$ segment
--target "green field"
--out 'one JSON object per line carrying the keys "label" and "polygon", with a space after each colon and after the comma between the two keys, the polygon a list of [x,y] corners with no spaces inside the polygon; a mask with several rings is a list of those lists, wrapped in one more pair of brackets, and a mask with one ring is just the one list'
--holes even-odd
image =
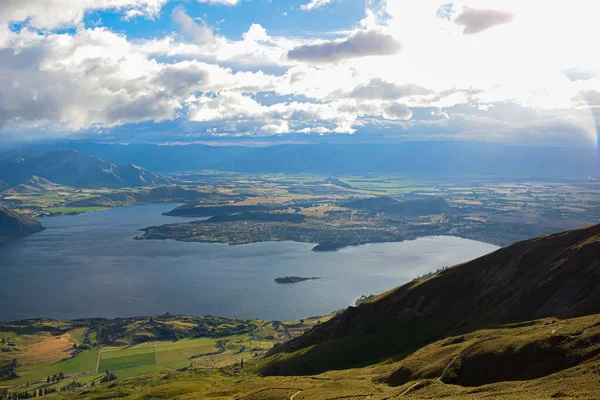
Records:
{"label": "green field", "polygon": [[154,352],[149,352],[149,353],[126,355],[119,357],[114,357],[106,359],[101,358],[98,370],[101,371],[109,370],[112,371],[117,371],[122,369],[126,369],[155,364],[155,357]]}
{"label": "green field", "polygon": [[[52,388],[59,389],[76,381],[84,385],[99,384],[106,370],[113,372],[119,379],[133,377],[151,372],[221,368],[260,357],[276,343],[292,336],[297,336],[324,318],[309,318],[302,321],[280,322],[276,323],[260,320],[242,320],[212,317],[166,315],[151,317],[138,317],[109,320],[89,320],[67,321],[42,319],[0,323],[0,366],[7,366],[16,360],[16,378],[0,382],[0,390],[6,389],[12,392]],[[64,380],[47,383],[47,378],[62,375]],[[147,340],[136,345],[141,340]],[[203,332],[199,338],[199,331]]]}
{"label": "green field", "polygon": [[184,361],[180,361],[160,364],[150,365],[124,370],[119,371],[117,375],[120,378],[125,378],[137,376],[147,373],[151,372],[170,371],[174,371],[182,368],[189,367],[191,363],[188,359]]}
{"label": "green field", "polygon": [[49,361],[33,364],[28,363],[24,365],[18,370],[19,378],[9,382],[12,384],[23,384],[27,382],[38,382],[44,380],[49,376],[55,375],[61,372],[66,375],[83,374],[93,373],[95,371],[99,350],[95,349],[82,352],[75,357],[56,362]]}
{"label": "green field", "polygon": [[216,344],[213,339],[205,338],[199,339],[183,339],[176,342],[160,342],[155,344],[156,364],[179,361],[188,359],[193,356],[213,352],[217,350]]}
{"label": "green field", "polygon": [[105,360],[115,358],[145,354],[150,353],[154,353],[154,347],[152,343],[142,345],[130,347],[111,347],[103,348],[102,351],[101,360]]}
{"label": "green field", "polygon": [[161,370],[182,368],[188,365],[190,357],[214,352],[218,350],[215,340],[208,338],[199,338],[195,339],[183,339],[176,341],[164,341],[145,343],[135,346],[109,347],[102,349],[98,371],[101,372],[107,370],[113,371],[120,376],[124,375],[119,370],[129,370],[126,376],[133,376],[150,371],[157,371]]}

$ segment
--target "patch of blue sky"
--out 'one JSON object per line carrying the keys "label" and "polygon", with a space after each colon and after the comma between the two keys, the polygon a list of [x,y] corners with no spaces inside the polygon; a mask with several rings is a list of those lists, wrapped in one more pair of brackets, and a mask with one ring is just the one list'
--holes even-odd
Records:
{"label": "patch of blue sky", "polygon": [[[19,33],[23,29],[27,27],[29,29],[43,34],[44,30],[34,29],[29,26],[30,17],[22,21],[14,21],[9,24],[9,28],[12,32]],[[52,30],[53,33],[60,34],[67,34],[71,35],[76,32],[76,28],[72,26],[67,26],[69,27],[64,27]]]}
{"label": "patch of blue sky", "polygon": [[295,95],[279,95],[272,91],[267,92],[259,92],[252,96],[257,102],[264,106],[269,106],[281,103],[289,103],[293,102],[306,103],[319,103],[321,102],[301,94]]}
{"label": "patch of blue sky", "polygon": [[200,19],[213,28],[216,34],[225,36],[232,40],[239,40],[253,23],[258,23],[266,29],[269,35],[278,36],[310,37],[329,32],[346,31],[356,26],[365,13],[365,0],[336,0],[318,9],[306,11],[300,9],[301,5],[306,4],[309,0],[286,0],[282,1],[260,0],[245,0],[234,6],[214,5],[192,1],[169,1],[161,10],[159,15],[152,19],[144,17],[125,19],[122,12],[110,10],[90,12],[83,18],[86,27],[104,26],[114,31],[126,34],[131,39],[153,38],[165,36],[179,30],[172,21],[171,14],[175,7],[182,5],[190,17]]}

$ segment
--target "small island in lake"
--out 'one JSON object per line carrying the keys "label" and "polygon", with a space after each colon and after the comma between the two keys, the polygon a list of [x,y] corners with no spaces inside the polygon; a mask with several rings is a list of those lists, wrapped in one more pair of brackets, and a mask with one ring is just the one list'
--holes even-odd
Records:
{"label": "small island in lake", "polygon": [[285,277],[279,277],[274,279],[275,283],[282,284],[295,283],[310,280],[315,280],[322,279],[319,277],[301,277],[291,276],[287,276]]}

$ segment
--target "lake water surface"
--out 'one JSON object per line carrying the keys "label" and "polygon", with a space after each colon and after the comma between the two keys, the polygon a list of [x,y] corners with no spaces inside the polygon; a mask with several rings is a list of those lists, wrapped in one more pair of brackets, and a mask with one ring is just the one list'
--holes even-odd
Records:
{"label": "lake water surface", "polygon": [[[289,242],[269,242],[235,246],[223,244],[188,243],[172,241],[137,241],[132,238],[138,234],[137,229],[153,225],[182,221],[186,218],[161,216],[161,213],[174,208],[174,204],[152,204],[117,208],[74,216],[62,216],[41,219],[46,230],[0,248],[0,320],[6,321],[30,318],[72,318],[153,315],[165,313],[285,320],[325,314],[349,305],[362,294],[376,294],[404,283],[421,274],[478,257],[497,249],[494,245],[454,237],[438,236],[397,243],[372,244],[347,248],[334,252],[311,252],[312,244]],[[323,279],[284,285],[274,283],[273,278],[290,275],[299,276],[318,276]]]}

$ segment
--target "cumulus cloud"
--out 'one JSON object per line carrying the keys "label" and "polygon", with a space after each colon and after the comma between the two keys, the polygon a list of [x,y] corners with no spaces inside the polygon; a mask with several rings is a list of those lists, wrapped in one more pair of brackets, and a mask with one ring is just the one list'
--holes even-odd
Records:
{"label": "cumulus cloud", "polygon": [[360,31],[344,39],[304,45],[296,47],[287,53],[288,58],[292,60],[315,63],[327,63],[336,62],[348,59],[370,56],[378,56],[393,55],[399,53],[402,47],[400,42],[399,42],[391,36],[378,31],[373,30],[371,31]]}
{"label": "cumulus cloud", "polygon": [[301,5],[301,9],[305,11],[310,11],[321,7],[332,2],[334,0],[311,0],[309,3]]}
{"label": "cumulus cloud", "polygon": [[[468,41],[460,35],[462,25],[466,34],[473,34],[512,19],[512,15],[492,10],[461,9],[439,0],[415,2],[367,1],[366,15],[346,37],[333,40],[327,26],[314,39],[269,34],[255,19],[245,32],[233,39],[187,14],[181,5],[162,17],[159,10],[168,0],[60,0],[62,7],[49,8],[49,0],[0,0],[0,141],[27,134],[30,139],[50,134],[75,135],[103,134],[142,140],[152,136],[167,141],[176,135],[261,136],[292,134],[360,133],[441,137],[516,142],[582,145],[594,129],[593,117],[600,108],[598,62],[587,46],[571,46],[582,37],[591,37],[600,31],[587,2],[581,2],[573,14],[564,15],[564,4],[546,3],[544,17],[519,1],[488,0],[489,8],[507,6],[519,19],[496,34],[473,35]],[[152,31],[146,38],[128,39],[127,20],[138,16],[171,19],[180,32],[161,35]],[[102,8],[120,13],[119,34],[99,21],[92,30],[86,14]],[[228,6],[239,4],[241,0],[188,0]],[[559,19],[566,29],[556,30],[555,21]],[[22,22],[12,31],[7,21]],[[304,0],[305,6],[327,2]],[[527,35],[534,23],[537,30],[535,36]],[[535,57],[530,57],[533,46],[538,50]],[[402,57],[390,57],[402,49]],[[515,64],[504,60],[528,60]],[[76,29],[55,30],[68,26]],[[375,59],[368,56],[389,56]]]}
{"label": "cumulus cloud", "polygon": [[[382,106],[371,104],[364,104],[354,101],[334,101],[323,103],[292,102],[263,105],[250,96],[231,91],[223,91],[214,96],[205,96],[188,99],[189,105],[189,120],[204,123],[213,123],[230,125],[230,130],[233,135],[253,135],[280,134],[290,132],[307,133],[311,132],[321,134],[329,132],[344,133],[354,133],[362,118],[374,118],[380,121],[405,121],[411,118],[412,112],[406,105],[392,102],[386,103]],[[220,137],[226,134],[220,133]]]}
{"label": "cumulus cloud", "polygon": [[199,24],[187,14],[182,6],[176,6],[172,12],[172,21],[178,25],[183,35],[192,38],[195,43],[202,45],[213,43],[215,39],[212,29],[202,22]]}
{"label": "cumulus cloud", "polygon": [[584,81],[592,79],[596,77],[597,75],[595,71],[589,70],[579,67],[575,67],[571,68],[565,69],[563,71],[566,77],[572,81]]}
{"label": "cumulus cloud", "polygon": [[578,101],[583,101],[585,105],[586,104],[590,106],[600,106],[600,91],[594,90],[585,90],[580,92],[577,96],[575,96],[573,100]]}
{"label": "cumulus cloud", "polygon": [[183,62],[178,64],[165,66],[157,75],[154,81],[167,89],[177,96],[183,96],[188,95],[204,86],[208,84],[210,74],[206,68],[202,68],[200,64],[189,62]]}
{"label": "cumulus cloud", "polygon": [[234,6],[241,2],[241,0],[196,0],[197,2],[202,3],[206,3],[214,5]]}
{"label": "cumulus cloud", "polygon": [[351,97],[361,99],[369,99],[396,100],[403,97],[423,95],[427,95],[433,93],[432,91],[416,84],[409,84],[395,85],[397,84],[387,82],[379,78],[373,78],[368,84],[358,86],[351,91],[350,95]]}
{"label": "cumulus cloud", "polygon": [[38,29],[52,29],[63,26],[68,26],[81,23],[86,12],[97,10],[119,10],[131,17],[140,15],[154,17],[159,13],[161,8],[168,0],[105,0],[101,1],[93,0],[63,0],[58,3],[47,0],[3,0],[0,9],[0,24],[11,22],[20,22],[27,21],[28,26]]}
{"label": "cumulus cloud", "polygon": [[266,31],[260,24],[255,23],[250,26],[247,32],[243,33],[242,36],[244,40],[256,42],[265,42],[270,40],[270,39]]}
{"label": "cumulus cloud", "polygon": [[101,28],[78,31],[75,35],[64,34],[40,35],[26,31],[21,32],[21,39],[10,48],[0,49],[0,125],[17,127],[50,124],[66,130],[75,131],[95,126],[108,127],[144,121],[158,122],[177,118],[186,112],[186,99],[194,93],[233,90],[243,93],[274,89],[277,78],[261,72],[255,73],[244,71],[234,73],[226,68],[197,61],[186,61],[175,63],[159,63],[135,51],[125,37]]}
{"label": "cumulus cloud", "polygon": [[169,96],[165,96],[163,88],[151,83],[152,77],[161,70],[155,62],[131,53],[125,38],[97,27],[93,30],[83,30],[74,35],[36,35],[27,32],[23,35],[24,49],[18,45],[2,51],[4,56],[0,61],[0,98],[5,100],[0,103],[0,118],[4,124],[46,121],[55,124],[61,124],[72,131],[96,124],[111,126],[147,119],[158,121],[174,118],[176,111],[180,106],[178,101]]}
{"label": "cumulus cloud", "polygon": [[466,6],[463,9],[462,13],[457,16],[454,21],[456,24],[464,27],[463,32],[466,35],[476,34],[495,26],[511,22],[514,18],[513,14],[503,11],[488,9],[477,9]]}
{"label": "cumulus cloud", "polygon": [[384,116],[389,119],[402,120],[409,120],[413,114],[409,107],[404,104],[398,103],[393,103],[385,107]]}

